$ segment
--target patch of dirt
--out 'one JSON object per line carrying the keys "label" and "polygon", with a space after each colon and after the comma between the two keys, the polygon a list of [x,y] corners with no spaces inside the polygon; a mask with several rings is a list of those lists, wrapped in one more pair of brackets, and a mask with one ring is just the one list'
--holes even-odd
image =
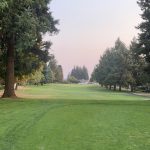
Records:
{"label": "patch of dirt", "polygon": [[[18,90],[16,91],[15,92],[17,96],[17,97],[22,98],[30,98],[30,95],[24,94],[20,91],[22,91],[27,89],[31,89],[29,87],[23,86],[18,86]],[[0,90],[0,99],[2,95],[4,91],[5,90]]]}

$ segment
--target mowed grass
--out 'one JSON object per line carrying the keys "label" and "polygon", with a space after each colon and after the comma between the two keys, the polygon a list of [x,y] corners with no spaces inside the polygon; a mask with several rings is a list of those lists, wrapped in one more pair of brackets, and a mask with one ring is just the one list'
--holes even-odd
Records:
{"label": "mowed grass", "polygon": [[131,100],[150,100],[150,97],[141,97],[131,94],[133,93],[127,92],[116,92],[107,90],[104,88],[99,87],[101,86],[95,85],[83,85],[77,84],[79,85],[65,84],[50,84],[52,85],[38,86],[33,86],[24,88],[17,92],[17,96],[18,95],[21,97],[32,99],[38,100],[36,99],[42,100],[40,99],[57,100],[91,100],[89,101],[94,100],[126,100],[124,101]]}
{"label": "mowed grass", "polygon": [[65,85],[54,84],[50,85],[33,87],[27,87],[20,90],[16,93],[22,98],[13,100],[7,99],[0,101],[0,150],[150,150],[150,104],[149,97],[136,96],[130,93],[122,92],[111,92],[101,88],[99,86],[87,85]]}

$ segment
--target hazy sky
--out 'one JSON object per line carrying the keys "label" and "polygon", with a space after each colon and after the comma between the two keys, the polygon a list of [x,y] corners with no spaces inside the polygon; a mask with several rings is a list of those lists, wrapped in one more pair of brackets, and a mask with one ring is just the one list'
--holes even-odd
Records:
{"label": "hazy sky", "polygon": [[55,55],[58,63],[62,65],[64,72],[65,78],[71,70],[75,65],[83,66],[84,64],[88,69],[90,74],[94,67],[98,62],[100,55],[102,55],[106,48],[113,46],[115,41],[119,36],[128,46],[134,36],[136,36],[139,31],[135,28],[141,21],[139,14],[141,13],[139,7],[136,2],[138,0],[106,0],[108,1],[100,0],[52,0],[50,7],[53,14],[54,18],[60,20],[60,24],[58,27],[60,30],[59,34],[53,37],[46,37],[46,39],[50,39],[53,42],[52,51]]}

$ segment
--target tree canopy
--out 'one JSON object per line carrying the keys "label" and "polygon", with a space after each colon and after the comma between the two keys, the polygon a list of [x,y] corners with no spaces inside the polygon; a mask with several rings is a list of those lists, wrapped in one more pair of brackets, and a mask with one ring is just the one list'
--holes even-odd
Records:
{"label": "tree canopy", "polygon": [[[138,0],[138,4],[140,7],[142,11],[141,17],[143,20],[143,22],[136,28],[140,29],[141,33],[140,31],[139,35],[138,43],[139,47],[137,52],[140,56],[140,54],[144,54],[143,55],[148,63],[150,63],[150,27],[149,29],[150,23],[150,4],[149,0]],[[148,70],[150,69],[150,65],[149,64],[149,68]]]}
{"label": "tree canopy", "polygon": [[[21,67],[19,65],[28,65],[32,66],[34,68],[41,66],[36,62],[40,61],[48,62],[48,55],[47,46],[50,46],[50,44],[43,42],[42,39],[43,34],[47,33],[54,34],[58,32],[56,26],[59,22],[53,18],[48,6],[51,0],[40,0],[36,1],[32,0],[25,0],[20,2],[19,0],[4,0],[0,2],[0,19],[1,17],[0,24],[0,49],[1,55],[4,59],[2,63],[7,67],[3,67],[4,74],[5,78],[5,89],[3,97],[15,97],[14,88],[13,88],[15,80],[14,75],[15,74],[14,69],[15,67],[16,73],[18,68],[18,72],[23,73],[20,69]],[[17,59],[21,63],[18,65]],[[17,65],[14,66],[15,61]],[[22,58],[22,62],[20,61]]]}
{"label": "tree canopy", "polygon": [[44,73],[43,71],[45,78],[45,82],[48,83],[60,82],[60,84],[63,80],[63,69],[61,65],[58,65],[54,55],[51,55],[50,60],[46,66],[45,64]]}
{"label": "tree canopy", "polygon": [[148,81],[148,77],[146,73],[144,72],[144,68],[146,65],[146,63],[143,57],[137,55],[135,52],[137,49],[137,44],[135,38],[131,43],[130,49],[127,49],[127,48],[123,42],[119,39],[117,39],[116,43],[115,41],[115,46],[111,48],[106,50],[103,56],[100,57],[99,63],[95,68],[92,74],[91,80],[95,80],[96,81],[100,84],[110,88],[110,90],[112,86],[114,86],[114,90],[116,90],[116,86],[120,86],[119,87],[120,92],[122,87],[126,87],[130,86],[132,91],[134,90],[136,86],[143,85],[145,82],[145,85]]}
{"label": "tree canopy", "polygon": [[89,78],[88,71],[86,67],[84,65],[83,67],[75,66],[72,70],[70,76],[72,76],[76,78],[78,80],[88,80]]}

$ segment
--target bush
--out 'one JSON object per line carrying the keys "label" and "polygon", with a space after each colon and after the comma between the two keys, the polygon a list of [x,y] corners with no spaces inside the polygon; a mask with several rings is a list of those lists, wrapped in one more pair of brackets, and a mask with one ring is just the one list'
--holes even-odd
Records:
{"label": "bush", "polygon": [[62,84],[68,84],[71,83],[67,80],[64,80],[63,79]]}
{"label": "bush", "polygon": [[69,76],[68,78],[68,82],[71,83],[75,83],[76,84],[80,82],[81,81],[77,80],[74,76]]}

